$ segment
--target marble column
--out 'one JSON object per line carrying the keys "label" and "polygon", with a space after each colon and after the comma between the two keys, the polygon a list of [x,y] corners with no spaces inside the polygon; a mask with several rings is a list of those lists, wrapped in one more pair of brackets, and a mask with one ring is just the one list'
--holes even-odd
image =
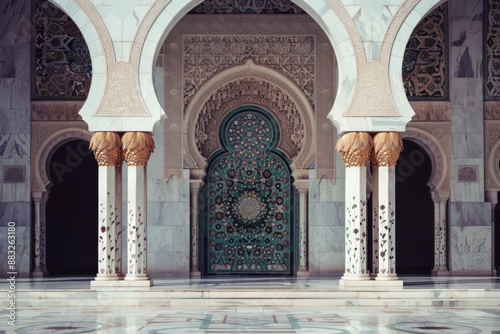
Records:
{"label": "marble column", "polygon": [[46,267],[46,205],[48,198],[48,192],[44,191],[32,192],[32,197],[34,204],[34,220],[35,224],[34,229],[34,241],[35,245],[34,254],[34,268],[31,274],[34,277],[43,277],[48,276],[49,273]]}
{"label": "marble column", "polygon": [[[498,204],[498,193],[500,193],[496,190],[487,190],[485,193],[485,201],[491,203],[491,214],[492,238],[495,238],[496,233],[497,233],[495,229],[496,228],[495,219],[495,211],[496,207]],[[496,246],[498,246],[494,240],[491,244],[492,244],[492,259],[494,259],[495,259],[496,250]],[[495,261],[493,260],[492,263],[492,274],[493,276],[497,276],[498,271],[496,267],[495,266]]]}
{"label": "marble column", "polygon": [[372,181],[373,187],[371,196],[372,200],[372,269],[371,276],[374,277],[379,273],[378,234],[379,236],[379,221],[378,208],[379,204],[378,193],[378,164],[372,153],[371,159],[371,163]]}
{"label": "marble column", "polygon": [[366,187],[367,165],[373,145],[372,137],[367,133],[361,132],[345,133],[338,141],[336,148],[340,154],[346,166],[345,175],[345,229],[345,271],[340,281],[339,285],[351,285],[348,281],[365,281],[370,279],[367,267],[367,218]]}
{"label": "marble column", "polygon": [[126,132],[122,138],[122,147],[124,159],[127,164],[128,183],[127,186],[127,252],[127,273],[125,277],[125,281],[130,281],[129,285],[151,286],[151,282],[147,270],[147,166],[147,162],[154,148],[154,143],[150,134],[141,132]]}
{"label": "marble column", "polygon": [[308,220],[308,193],[309,187],[308,182],[301,182],[297,183],[297,188],[299,195],[299,269],[297,273],[297,277],[309,277],[308,262]]}
{"label": "marble column", "polygon": [[98,257],[98,271],[95,281],[116,281],[122,279],[121,263],[122,253],[121,244],[122,232],[121,213],[122,209],[121,182],[122,157],[120,136],[114,132],[96,132],[91,138],[89,147],[93,152],[96,158],[98,165]]}
{"label": "marble column", "polygon": [[434,267],[432,271],[432,276],[445,276],[450,275],[447,264],[447,216],[446,207],[449,196],[444,196],[437,191],[432,193],[432,197],[434,204],[434,239],[435,247],[434,251],[435,255],[434,260]]}
{"label": "marble column", "polygon": [[200,180],[190,180],[190,219],[191,241],[191,247],[190,251],[191,257],[190,272],[190,276],[196,278],[202,276],[198,266],[199,262],[199,220],[198,222],[199,215],[198,208],[199,193],[202,183]]}
{"label": "marble column", "polygon": [[373,205],[377,210],[378,228],[377,235],[372,238],[377,241],[378,255],[378,272],[375,279],[385,281],[398,280],[396,272],[396,244],[395,237],[396,221],[395,211],[396,207],[395,188],[395,168],[399,155],[403,148],[402,140],[399,134],[394,132],[382,132],[376,134],[373,139],[374,143],[374,149],[371,161],[375,161],[377,173],[377,181],[374,185],[374,189],[377,189],[377,200]]}

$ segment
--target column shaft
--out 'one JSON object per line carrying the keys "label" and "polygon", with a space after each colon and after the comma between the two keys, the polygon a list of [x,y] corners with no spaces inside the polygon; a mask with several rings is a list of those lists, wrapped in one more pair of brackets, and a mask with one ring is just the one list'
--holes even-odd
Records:
{"label": "column shaft", "polygon": [[32,276],[37,277],[43,277],[48,275],[48,271],[46,267],[46,214],[47,192],[42,192],[33,196],[34,206],[35,204],[34,220],[35,224],[34,229],[34,241],[35,245],[34,254],[34,265],[35,267],[32,273]]}
{"label": "column shaft", "polygon": [[308,227],[307,221],[308,213],[308,188],[298,188],[299,196],[299,270],[297,274],[299,276],[309,276],[308,267],[308,235],[307,231]]}
{"label": "column shaft", "polygon": [[198,265],[199,261],[199,235],[199,224],[198,219],[199,215],[198,200],[201,182],[199,181],[191,181],[190,186],[190,205],[191,209],[190,216],[191,243],[191,262],[190,275],[193,277],[200,277],[201,275]]}
{"label": "column shaft", "polygon": [[379,205],[379,195],[378,182],[379,176],[378,167],[376,164],[372,164],[372,178],[373,182],[372,201],[372,272],[372,276],[373,276],[379,273],[379,247],[378,243],[379,229],[379,213],[378,209]]}

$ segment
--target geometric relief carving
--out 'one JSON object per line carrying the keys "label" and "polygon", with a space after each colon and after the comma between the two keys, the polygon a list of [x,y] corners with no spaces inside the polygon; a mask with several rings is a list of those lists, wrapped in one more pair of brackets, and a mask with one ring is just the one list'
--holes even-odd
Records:
{"label": "geometric relief carving", "polygon": [[287,0],[275,0],[271,1],[253,0],[238,1],[228,0],[205,0],[189,12],[191,14],[292,14],[305,13],[303,9]]}
{"label": "geometric relief carving", "polygon": [[195,131],[196,145],[201,154],[206,158],[210,156],[215,150],[219,149],[220,145],[218,135],[218,130],[222,119],[226,116],[227,112],[242,105],[249,104],[256,104],[261,106],[272,112],[278,123],[282,138],[279,144],[278,148],[284,152],[292,159],[297,155],[302,147],[305,133],[304,128],[304,122],[296,104],[288,94],[278,86],[262,79],[249,77],[246,77],[233,81],[223,86],[210,96],[203,106],[196,123]]}
{"label": "geometric relief carving", "polygon": [[495,0],[491,0],[487,1],[488,8],[486,12],[488,14],[487,18],[486,39],[486,70],[485,99],[495,100],[500,98],[500,2]]}
{"label": "geometric relief carving", "polygon": [[248,60],[252,60],[255,64],[267,66],[282,73],[296,83],[308,98],[310,104],[314,106],[315,53],[315,37],[296,35],[257,36],[245,35],[241,36],[225,35],[192,35],[184,37],[183,67],[184,99],[185,106],[187,106],[200,87],[211,77],[215,74],[233,66],[243,64]]}
{"label": "geometric relief carving", "polygon": [[446,65],[446,54],[447,50],[446,46],[445,19],[445,6],[441,5],[435,9],[419,22],[415,28],[407,44],[403,60],[403,79],[406,95],[410,98],[443,99],[448,96],[447,86]]}
{"label": "geometric relief carving", "polygon": [[458,182],[467,183],[472,183],[470,182],[477,183],[478,181],[478,172],[479,166],[475,165],[476,166],[457,166],[458,172]]}
{"label": "geometric relief carving", "polygon": [[485,121],[485,141],[485,190],[496,190],[500,191],[500,121],[488,120],[490,121]]}
{"label": "geometric relief carving", "polygon": [[42,98],[52,97],[63,98],[84,98],[88,96],[92,75],[92,65],[89,51],[83,36],[74,22],[62,11],[54,5],[46,0],[36,1],[36,38],[35,42],[36,48],[36,96]]}

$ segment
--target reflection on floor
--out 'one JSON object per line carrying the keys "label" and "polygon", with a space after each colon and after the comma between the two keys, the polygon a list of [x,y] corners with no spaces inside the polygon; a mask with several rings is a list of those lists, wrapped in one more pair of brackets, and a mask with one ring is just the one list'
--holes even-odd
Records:
{"label": "reflection on floor", "polygon": [[[350,304],[332,307],[276,307],[272,306],[256,307],[229,306],[223,307],[133,307],[105,307],[93,306],[90,299],[87,306],[35,308],[16,308],[15,327],[8,324],[9,312],[2,302],[0,333],[159,333],[350,333],[481,333],[500,334],[500,307],[436,307],[390,306],[360,307]],[[224,289],[238,291],[263,288],[270,289],[292,289],[305,293],[315,291],[338,289],[338,280],[328,279],[310,279],[306,280],[255,278],[219,278],[196,280],[155,279],[152,289],[160,293],[165,290],[193,291],[198,290]],[[432,289],[461,291],[488,291],[497,294],[500,302],[500,279],[489,277],[468,277],[446,278],[413,277],[404,279],[404,291],[411,293]],[[18,279],[16,290],[26,296],[39,290],[78,294],[83,289],[89,289],[89,278],[52,278],[48,279]],[[4,279],[0,285],[2,292],[9,289]]]}

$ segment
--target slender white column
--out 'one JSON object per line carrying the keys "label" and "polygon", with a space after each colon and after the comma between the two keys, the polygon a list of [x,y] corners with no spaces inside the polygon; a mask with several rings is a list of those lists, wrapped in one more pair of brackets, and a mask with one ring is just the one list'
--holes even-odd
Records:
{"label": "slender white column", "polygon": [[375,280],[386,281],[393,281],[398,280],[396,272],[396,207],[395,184],[395,167],[400,153],[403,147],[403,143],[399,134],[392,132],[383,132],[374,135],[374,145],[373,160],[375,160],[378,167],[378,179],[375,187],[378,189],[377,214],[378,212],[378,234],[376,238],[378,242],[378,272]]}
{"label": "slender white column", "polygon": [[377,280],[393,280],[397,279],[395,262],[396,258],[395,229],[395,168],[394,166],[380,166],[378,169],[378,193],[379,197],[378,204],[378,223],[379,223],[377,239],[378,239],[378,250],[379,254],[378,259],[378,273],[376,277]]}
{"label": "slender white column", "polygon": [[345,198],[345,222],[346,226],[345,245],[345,272],[340,281],[340,285],[350,285],[346,281],[365,281],[370,279],[367,267],[367,227],[366,178],[367,164],[373,145],[370,135],[366,133],[347,133],[342,136],[337,143],[337,151],[339,151],[346,166],[345,179],[346,177]]}
{"label": "slender white column", "polygon": [[113,132],[97,132],[92,137],[90,143],[90,147],[93,151],[99,166],[98,169],[98,271],[95,281],[116,281],[122,279],[121,270],[121,233],[122,229],[121,222],[121,167],[122,159],[120,138],[118,134]]}
{"label": "slender white column", "polygon": [[198,197],[201,185],[201,181],[197,180],[192,180],[190,183],[190,204],[191,210],[190,214],[191,244],[191,264],[190,273],[191,277],[200,277],[201,275],[198,265],[199,261],[199,254],[198,250],[199,244],[199,234],[198,236],[199,227],[198,216],[199,218]]}
{"label": "slender white column", "polygon": [[378,185],[379,180],[378,173],[378,166],[372,158],[372,178],[373,182],[372,201],[372,271],[371,275],[376,276],[379,272],[379,247],[378,243],[379,227],[379,213],[378,208],[379,204]]}
{"label": "slender white column", "polygon": [[128,176],[127,181],[127,215],[127,273],[125,277],[125,281],[143,281],[145,285],[151,285],[150,279],[147,270],[147,170],[146,170],[149,157],[154,148],[154,142],[149,134],[140,132],[126,132],[122,138],[122,147],[125,161],[127,162],[127,172]]}
{"label": "slender white column", "polygon": [[309,275],[308,266],[308,236],[307,232],[308,226],[307,222],[308,212],[308,181],[305,187],[298,188],[299,196],[299,269],[296,276],[302,277],[306,277]]}
{"label": "slender white column", "polygon": [[434,259],[434,267],[432,271],[432,275],[437,276],[445,276],[450,274],[447,265],[447,224],[446,205],[448,200],[448,196],[442,196],[439,191],[432,192],[432,197],[434,204],[434,242],[435,246],[434,251],[435,254]]}
{"label": "slender white column", "polygon": [[35,267],[32,273],[32,277],[41,277],[48,276],[49,273],[46,267],[46,205],[48,198],[48,192],[33,192],[32,197],[35,205],[34,210],[34,220],[35,224],[34,229],[34,241],[35,245],[34,254],[34,262]]}

